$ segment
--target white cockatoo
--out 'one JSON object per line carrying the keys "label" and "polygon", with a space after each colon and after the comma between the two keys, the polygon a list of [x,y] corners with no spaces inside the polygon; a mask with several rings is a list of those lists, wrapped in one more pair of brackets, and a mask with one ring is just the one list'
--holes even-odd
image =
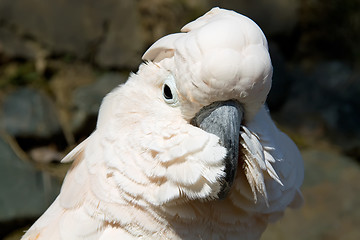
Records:
{"label": "white cockatoo", "polygon": [[166,36],[155,42],[143,56],[145,63],[141,64],[137,73],[131,75],[126,83],[115,89],[105,97],[100,109],[96,130],[64,158],[63,163],[75,160],[64,181],[60,194],[49,208],[26,233],[22,239],[36,240],[45,239],[207,239],[259,239],[267,224],[280,218],[287,207],[299,207],[303,200],[299,189],[303,180],[303,162],[298,149],[290,139],[276,128],[264,104],[271,85],[272,67],[266,39],[260,28],[250,19],[233,11],[215,8],[203,16],[183,27],[182,32]]}

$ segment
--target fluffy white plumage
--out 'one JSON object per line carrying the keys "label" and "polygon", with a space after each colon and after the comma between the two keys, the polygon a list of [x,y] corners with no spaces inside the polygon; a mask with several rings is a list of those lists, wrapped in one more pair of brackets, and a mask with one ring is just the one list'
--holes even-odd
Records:
{"label": "fluffy white plumage", "polygon": [[[126,84],[120,86],[107,95],[100,108],[97,127],[93,134],[65,157],[63,163],[75,160],[65,179],[59,197],[27,232],[22,239],[219,239],[259,239],[267,224],[281,217],[286,207],[299,207],[303,201],[299,189],[303,180],[303,163],[298,149],[290,139],[276,128],[264,105],[271,84],[272,68],[265,37],[259,27],[249,19],[232,11],[216,8],[182,28],[183,33],[172,34],[159,40],[143,55],[147,63],[141,65],[137,74],[132,74]],[[205,106],[230,99],[239,102],[245,111],[240,133],[240,152],[238,168],[232,188],[224,199],[217,200],[225,173],[224,159],[227,153],[217,137],[191,124],[191,119]],[[168,80],[170,88],[173,98],[163,97],[164,84]]]}

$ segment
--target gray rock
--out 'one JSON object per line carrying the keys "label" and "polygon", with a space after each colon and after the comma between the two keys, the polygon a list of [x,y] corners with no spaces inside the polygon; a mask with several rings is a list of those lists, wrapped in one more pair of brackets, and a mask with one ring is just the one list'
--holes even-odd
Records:
{"label": "gray rock", "polygon": [[96,57],[96,62],[103,67],[125,67],[131,69],[137,69],[137,67],[141,62],[141,57],[143,53],[145,45],[141,32],[139,15],[137,11],[136,2],[131,0],[129,1],[118,1],[119,4],[115,4],[111,10],[112,16],[108,21],[108,29],[105,34]]}
{"label": "gray rock", "polygon": [[[2,1],[0,8],[0,16],[2,16],[2,21],[5,21],[9,25],[15,25],[17,29],[17,33],[20,39],[22,34],[25,34],[37,39],[51,49],[59,51],[70,51],[81,55],[85,55],[86,37],[93,39],[100,35],[100,32],[95,30],[89,34],[86,28],[81,28],[86,20],[78,21],[80,19],[74,19],[76,12],[79,12],[79,4],[75,3],[74,8],[66,9],[66,5],[62,4],[58,1],[46,2],[48,1],[28,1],[24,2],[14,0],[16,1]],[[83,34],[83,39],[78,38],[79,34]],[[71,36],[69,34],[76,32],[77,33]],[[64,26],[70,26],[68,28]]]}
{"label": "gray rock", "polygon": [[[16,0],[4,0],[0,2],[0,19],[20,37],[24,35],[30,36],[43,44],[55,52],[69,52],[79,56],[85,56],[89,50],[89,46],[100,38],[102,33],[102,24],[105,17],[97,13],[98,8],[90,6],[89,1],[62,1],[56,0],[51,2],[44,0],[30,0],[26,1]],[[93,0],[93,4],[97,3]]]}
{"label": "gray rock", "polygon": [[18,219],[31,218],[36,217],[43,213],[53,200],[54,200],[60,189],[60,182],[46,173],[38,171],[29,163],[19,158],[5,138],[0,135],[0,150],[1,154],[0,165],[0,224]]}
{"label": "gray rock", "polygon": [[0,27],[0,55],[11,56],[9,57],[17,58],[32,59],[32,60],[36,58],[37,52],[35,48],[32,45],[25,41],[23,41],[19,38],[13,33],[7,29],[1,29]]}
{"label": "gray rock", "polygon": [[35,137],[48,138],[60,132],[60,127],[54,105],[51,99],[43,93],[31,88],[21,88],[6,96],[2,105],[2,117],[1,126],[5,131],[13,136],[20,137]]}
{"label": "gray rock", "polygon": [[[66,0],[55,0],[50,2],[46,0],[30,0],[26,1],[16,0],[2,0],[0,3],[0,20],[2,28],[16,37],[22,48],[26,45],[26,39],[30,38],[39,43],[49,50],[52,54],[59,54],[72,55],[78,58],[96,58],[96,61],[99,65],[109,67],[129,67],[134,68],[140,63],[144,45],[139,31],[140,25],[137,21],[137,13],[136,2],[129,0],[118,1],[116,0],[92,1],[80,0],[76,1]],[[1,43],[4,49],[14,49],[14,43],[4,40]],[[8,51],[7,54],[15,54]]]}

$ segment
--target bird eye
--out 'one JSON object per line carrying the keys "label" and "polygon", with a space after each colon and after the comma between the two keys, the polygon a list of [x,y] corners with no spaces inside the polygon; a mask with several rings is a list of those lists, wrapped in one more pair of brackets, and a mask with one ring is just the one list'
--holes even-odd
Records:
{"label": "bird eye", "polygon": [[176,88],[175,81],[174,77],[171,75],[168,77],[167,77],[163,85],[162,90],[163,98],[165,102],[172,106],[176,106],[178,104],[178,100]]}
{"label": "bird eye", "polygon": [[164,84],[163,89],[163,95],[166,100],[171,100],[173,97],[170,87],[166,84]]}

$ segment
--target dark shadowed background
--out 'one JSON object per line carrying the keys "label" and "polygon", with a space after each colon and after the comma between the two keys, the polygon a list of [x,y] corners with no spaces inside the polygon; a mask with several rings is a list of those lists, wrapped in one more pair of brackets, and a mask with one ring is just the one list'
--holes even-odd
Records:
{"label": "dark shadowed background", "polygon": [[49,205],[59,192],[62,180],[69,165],[59,163],[60,159],[72,148],[91,133],[95,126],[98,108],[104,95],[116,86],[126,81],[130,71],[136,72],[144,52],[154,41],[167,34],[179,31],[184,24],[202,15],[215,6],[232,9],[253,19],[262,29],[267,37],[274,68],[273,87],[267,101],[277,125],[293,138],[300,148],[304,158],[306,170],[303,188],[305,204],[301,210],[287,210],[283,220],[269,226],[262,240],[303,239],[311,240],[360,239],[360,111],[360,0],[232,0],[219,1],[203,0],[198,1],[186,0],[76,0],[0,0],[0,239],[17,239]]}

